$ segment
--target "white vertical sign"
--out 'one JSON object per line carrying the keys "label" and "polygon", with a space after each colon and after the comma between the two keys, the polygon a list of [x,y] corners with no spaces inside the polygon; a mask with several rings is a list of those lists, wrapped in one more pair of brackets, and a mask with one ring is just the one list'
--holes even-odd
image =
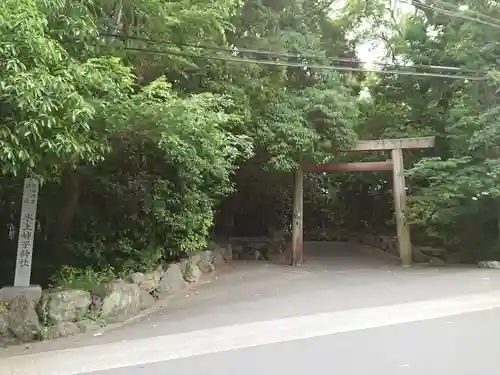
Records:
{"label": "white vertical sign", "polygon": [[24,181],[24,188],[19,230],[16,267],[15,274],[14,286],[18,286],[25,287],[30,286],[30,281],[32,260],[32,256],[34,240],[36,221],[36,215],[39,185],[39,180],[31,178],[26,178]]}

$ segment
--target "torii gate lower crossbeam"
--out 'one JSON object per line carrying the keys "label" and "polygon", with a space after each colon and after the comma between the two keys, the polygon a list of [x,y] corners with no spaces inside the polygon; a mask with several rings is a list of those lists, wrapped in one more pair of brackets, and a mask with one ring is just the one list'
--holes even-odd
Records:
{"label": "torii gate lower crossbeam", "polygon": [[294,172],[293,213],[292,234],[292,243],[291,266],[300,266],[303,259],[303,172],[350,172],[393,170],[393,190],[399,254],[402,266],[409,267],[412,263],[412,249],[409,225],[407,219],[407,202],[402,149],[410,149],[433,148],[435,141],[435,137],[420,137],[418,138],[392,139],[359,141],[351,151],[391,151],[391,159],[384,162],[350,163],[342,164],[304,165]]}

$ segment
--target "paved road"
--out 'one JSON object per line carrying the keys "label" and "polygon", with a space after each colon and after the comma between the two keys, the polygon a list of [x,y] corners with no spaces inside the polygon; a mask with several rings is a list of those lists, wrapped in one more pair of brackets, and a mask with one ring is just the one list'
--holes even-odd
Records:
{"label": "paved road", "polygon": [[236,263],[234,272],[202,286],[188,296],[181,296],[166,309],[157,312],[145,320],[97,336],[85,335],[33,345],[29,349],[13,348],[0,353],[0,375],[74,375],[78,374],[109,375],[217,374],[222,375],[238,372],[242,375],[249,375],[257,372],[293,375],[314,371],[319,374],[388,375],[392,374],[457,375],[479,373],[500,374],[500,368],[494,360],[500,352],[500,271],[460,267],[403,269],[395,266],[395,262],[384,257],[374,257],[348,244],[339,245],[334,250],[331,245],[315,244],[310,258],[303,269],[297,269],[261,263]]}
{"label": "paved road", "polygon": [[491,311],[386,327],[341,333],[325,336],[204,355],[182,359],[90,373],[94,375],[194,375],[205,374],[232,375],[236,374],[245,375],[266,374],[301,375],[313,373],[320,375],[341,374],[346,375],[451,375],[500,374],[498,362],[500,351],[499,341],[500,327],[500,309]]}

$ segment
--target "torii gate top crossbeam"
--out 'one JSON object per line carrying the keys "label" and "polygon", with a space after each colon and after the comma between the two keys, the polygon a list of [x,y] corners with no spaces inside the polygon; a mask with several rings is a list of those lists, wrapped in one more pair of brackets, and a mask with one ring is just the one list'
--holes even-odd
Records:
{"label": "torii gate top crossbeam", "polygon": [[393,163],[391,159],[387,161],[375,162],[360,162],[354,163],[332,164],[305,165],[302,168],[304,172],[314,172],[318,173],[325,172],[364,172],[385,171],[389,171],[393,170]]}
{"label": "torii gate top crossbeam", "polygon": [[354,151],[369,151],[401,149],[409,149],[430,148],[434,147],[435,141],[435,137],[419,137],[417,138],[389,139],[375,140],[366,140],[358,141],[355,147],[349,150]]}

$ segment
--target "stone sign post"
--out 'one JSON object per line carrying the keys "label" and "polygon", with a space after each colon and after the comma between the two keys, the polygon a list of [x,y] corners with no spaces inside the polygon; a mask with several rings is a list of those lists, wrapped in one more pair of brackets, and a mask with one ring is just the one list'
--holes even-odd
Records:
{"label": "stone sign post", "polygon": [[33,247],[35,231],[39,183],[38,179],[26,178],[24,182],[24,188],[19,230],[18,233],[18,237],[17,256],[15,273],[14,286],[25,287],[30,286],[30,282]]}
{"label": "stone sign post", "polygon": [[38,286],[34,286],[30,284],[31,275],[32,257],[36,223],[36,216],[39,186],[39,180],[35,178],[26,178],[24,181],[24,186],[20,221],[20,225],[18,229],[18,238],[17,255],[14,282],[14,287],[5,287],[0,290],[0,301],[8,301],[17,295],[22,294],[32,299],[37,299],[41,294],[41,288]]}

